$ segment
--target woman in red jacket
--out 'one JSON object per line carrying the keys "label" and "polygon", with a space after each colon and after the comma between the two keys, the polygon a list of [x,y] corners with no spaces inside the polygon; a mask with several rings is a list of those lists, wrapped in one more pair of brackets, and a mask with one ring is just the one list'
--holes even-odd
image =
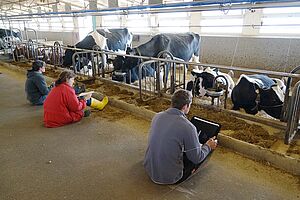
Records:
{"label": "woman in red jacket", "polygon": [[46,127],[57,127],[76,122],[80,121],[84,115],[84,110],[86,106],[92,104],[91,106],[102,110],[108,101],[107,97],[104,98],[102,102],[95,99],[91,98],[91,94],[83,97],[85,99],[80,99],[76,96],[75,91],[72,87],[74,82],[75,74],[71,71],[63,71],[59,76],[59,77],[55,82],[55,87],[51,90],[46,99],[44,103],[44,123]]}

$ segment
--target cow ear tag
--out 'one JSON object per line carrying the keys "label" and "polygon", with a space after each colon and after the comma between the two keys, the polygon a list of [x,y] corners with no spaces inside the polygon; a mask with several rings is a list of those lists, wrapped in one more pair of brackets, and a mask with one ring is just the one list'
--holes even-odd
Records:
{"label": "cow ear tag", "polygon": [[258,95],[259,93],[259,89],[256,89],[255,91]]}

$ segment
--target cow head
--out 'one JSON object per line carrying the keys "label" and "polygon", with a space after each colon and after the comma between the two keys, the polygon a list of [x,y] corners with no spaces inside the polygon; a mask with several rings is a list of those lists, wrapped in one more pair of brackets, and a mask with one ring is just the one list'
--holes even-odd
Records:
{"label": "cow head", "polygon": [[246,78],[243,77],[233,89],[231,94],[231,98],[233,103],[233,110],[239,110],[240,108],[244,109],[246,113],[254,115],[258,113],[258,105],[256,101],[256,100],[258,96],[258,86],[254,83],[249,82]]}
{"label": "cow head", "polygon": [[[127,69],[131,69],[137,67],[139,64],[140,63],[140,59],[131,57],[125,57],[124,63],[124,67]],[[131,55],[137,55],[136,49],[128,48],[127,49],[126,54]]]}
{"label": "cow head", "polygon": [[114,67],[114,71],[115,70],[119,71],[124,69],[124,64],[125,60],[124,56],[117,56],[112,62]]}
{"label": "cow head", "polygon": [[[139,65],[140,59],[136,58],[120,56],[118,56],[114,59],[113,63],[115,71],[116,70],[121,70],[126,71],[134,68]],[[133,55],[135,55],[135,50],[128,48],[126,54]]]}
{"label": "cow head", "polygon": [[[66,67],[70,67],[72,64],[72,57],[75,52],[74,50],[68,49],[65,51],[65,56],[63,58],[63,66]],[[73,48],[75,47],[73,46],[67,46]]]}
{"label": "cow head", "polygon": [[259,105],[259,110],[264,110],[266,113],[275,118],[280,119],[281,114],[283,106],[284,96],[283,90],[279,88],[281,87],[277,85],[275,85],[270,88],[271,89],[259,89],[260,97]]}
{"label": "cow head", "polygon": [[192,87],[194,92],[196,96],[205,96],[206,92],[207,89],[213,87],[213,82],[216,75],[210,68],[208,68],[203,71],[195,70],[194,70],[190,73],[193,75],[194,79],[192,82],[193,82],[193,87],[190,82],[189,84],[189,88],[187,89],[191,89],[191,87]]}

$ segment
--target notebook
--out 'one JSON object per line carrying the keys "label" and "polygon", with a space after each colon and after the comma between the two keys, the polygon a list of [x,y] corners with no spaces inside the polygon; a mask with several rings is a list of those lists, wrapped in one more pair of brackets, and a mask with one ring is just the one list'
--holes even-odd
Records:
{"label": "notebook", "polygon": [[82,97],[87,95],[95,93],[94,91],[90,91],[88,92],[84,92],[77,95],[78,97]]}
{"label": "notebook", "polygon": [[196,128],[199,135],[199,142],[202,144],[206,143],[208,140],[208,139],[218,135],[219,132],[221,128],[221,124],[211,121],[195,116],[193,118],[192,116],[191,122]]}

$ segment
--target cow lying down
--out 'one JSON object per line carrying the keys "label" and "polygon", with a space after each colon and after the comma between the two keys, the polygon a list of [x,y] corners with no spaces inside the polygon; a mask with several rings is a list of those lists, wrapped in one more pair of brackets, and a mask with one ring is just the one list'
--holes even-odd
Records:
{"label": "cow lying down", "polygon": [[265,75],[246,75],[242,74],[238,80],[236,85],[232,91],[231,97],[233,104],[233,109],[238,110],[241,108],[243,108],[247,114],[257,114],[261,110],[265,111],[269,115],[275,118],[280,119],[281,114],[283,105],[284,97],[285,87],[282,81],[278,79],[272,79]]}
{"label": "cow lying down", "polygon": [[[233,79],[232,80],[233,72],[229,72],[228,74],[221,72],[216,69],[213,69],[209,67],[208,67],[203,70],[202,68],[200,69],[193,69],[191,73],[192,75],[192,79],[187,84],[187,90],[192,91],[193,91],[194,95],[202,97],[206,95],[207,93],[207,89],[212,88],[213,88],[214,80],[218,75],[221,75],[225,77],[228,83],[228,92],[230,97],[231,92],[235,85]],[[226,85],[226,81],[222,78],[217,78],[217,82],[222,85]]]}

